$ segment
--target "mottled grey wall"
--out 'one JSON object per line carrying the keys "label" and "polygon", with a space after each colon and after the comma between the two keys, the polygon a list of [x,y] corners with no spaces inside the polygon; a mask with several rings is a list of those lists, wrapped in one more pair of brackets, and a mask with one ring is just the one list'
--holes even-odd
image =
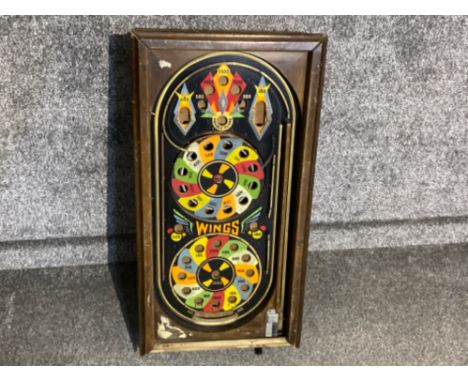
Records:
{"label": "mottled grey wall", "polygon": [[134,257],[133,167],[129,102],[130,82],[127,64],[129,53],[127,32],[136,27],[324,32],[330,35],[316,176],[311,249],[362,248],[464,242],[468,239],[468,17],[275,17],[0,17],[0,268],[56,266],[126,260]]}

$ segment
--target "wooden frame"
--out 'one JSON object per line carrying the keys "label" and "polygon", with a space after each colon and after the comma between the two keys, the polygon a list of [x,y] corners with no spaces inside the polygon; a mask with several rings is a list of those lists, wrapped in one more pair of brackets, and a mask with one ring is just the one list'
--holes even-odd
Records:
{"label": "wooden frame", "polygon": [[[299,346],[300,342],[306,265],[308,249],[309,226],[322,90],[323,84],[327,38],[325,34],[260,33],[184,32],[137,29],[132,32],[133,58],[133,114],[136,185],[138,284],[140,331],[140,349],[142,354],[165,351],[204,350],[232,347],[267,347],[291,345]],[[164,342],[157,338],[156,328],[158,309],[154,288],[153,257],[154,232],[152,210],[153,196],[151,166],[151,119],[154,102],[163,85],[178,68],[186,62],[204,53],[227,50],[252,53],[270,62],[284,75],[296,94],[298,106],[302,116],[293,141],[286,145],[286,150],[294,144],[294,152],[289,153],[294,165],[287,177],[293,184],[288,191],[283,191],[282,198],[292,201],[286,217],[290,221],[281,228],[287,244],[284,255],[288,254],[286,269],[281,269],[284,276],[285,327],[282,336],[271,338],[219,339],[220,335],[207,335],[198,340],[183,342]],[[247,331],[259,324],[254,320],[243,328]],[[169,67],[165,58],[169,53],[170,59]]]}

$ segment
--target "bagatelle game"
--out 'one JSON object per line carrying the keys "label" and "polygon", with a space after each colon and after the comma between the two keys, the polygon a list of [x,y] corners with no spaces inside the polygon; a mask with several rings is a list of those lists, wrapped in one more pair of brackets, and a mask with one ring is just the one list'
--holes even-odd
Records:
{"label": "bagatelle game", "polygon": [[[134,118],[136,145],[140,299],[142,352],[225,347],[233,346],[261,348],[299,342],[287,337],[293,325],[299,325],[301,317],[291,317],[291,312],[303,309],[301,305],[293,306],[294,281],[304,284],[293,268],[304,261],[304,249],[296,254],[291,236],[299,235],[295,214],[310,216],[310,211],[300,209],[301,197],[294,201],[294,188],[301,184],[301,175],[294,176],[304,158],[309,160],[309,173],[303,191],[307,191],[317,129],[305,137],[304,102],[309,98],[297,94],[297,90],[280,70],[259,54],[235,48],[237,39],[224,35],[226,48],[218,51],[219,39],[206,50],[207,43],[200,35],[170,34],[155,31],[140,30],[134,32],[134,69],[137,84],[134,88]],[[314,78],[317,97],[312,102],[313,112],[318,116],[317,103],[320,95],[324,40],[322,35],[300,35],[297,50],[288,52],[295,65],[302,66],[302,74],[292,67],[288,71],[303,92],[309,91]],[[313,68],[314,50],[319,46],[315,77],[306,71]],[[309,234],[306,222],[300,234],[303,240]],[[253,45],[254,41],[241,39],[237,45]],[[303,147],[306,138],[310,140],[312,147]],[[273,38],[271,48],[281,43]],[[303,200],[310,205],[310,194]]]}
{"label": "bagatelle game", "polygon": [[296,114],[293,98],[284,81],[263,62],[248,55],[220,53],[209,56],[191,63],[171,80],[160,98],[156,109],[157,125],[161,130],[161,178],[165,186],[163,190],[162,220],[164,235],[163,253],[157,258],[157,290],[171,314],[201,329],[237,324],[260,306],[269,290],[274,272],[278,191],[278,162],[281,158],[281,135],[286,125],[295,123]]}

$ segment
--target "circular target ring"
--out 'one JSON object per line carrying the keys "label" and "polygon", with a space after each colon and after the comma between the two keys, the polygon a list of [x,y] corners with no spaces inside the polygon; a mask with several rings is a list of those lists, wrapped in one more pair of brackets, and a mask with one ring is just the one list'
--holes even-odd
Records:
{"label": "circular target ring", "polygon": [[213,292],[224,290],[230,286],[234,280],[235,276],[235,271],[234,266],[228,259],[217,257],[213,258],[210,258],[204,261],[199,267],[196,275],[198,284],[204,289],[208,291]]}
{"label": "circular target ring", "polygon": [[259,258],[255,251],[249,244],[239,237],[223,234],[212,234],[198,237],[184,247],[175,257],[170,267],[171,281],[171,288],[176,298],[185,306],[197,312],[203,313],[205,317],[209,317],[212,312],[214,317],[221,312],[229,312],[237,309],[252,298],[262,278]]}
{"label": "circular target ring", "polygon": [[177,203],[187,212],[202,220],[222,221],[243,213],[260,196],[264,178],[263,163],[256,150],[241,138],[227,135],[213,134],[198,139],[190,143],[185,150],[178,155],[173,167],[171,185]]}
{"label": "circular target ring", "polygon": [[214,197],[222,197],[231,193],[237,185],[238,181],[238,173],[233,165],[226,161],[219,161],[215,160],[206,164],[201,170],[199,176],[198,183],[202,191],[208,195]]}

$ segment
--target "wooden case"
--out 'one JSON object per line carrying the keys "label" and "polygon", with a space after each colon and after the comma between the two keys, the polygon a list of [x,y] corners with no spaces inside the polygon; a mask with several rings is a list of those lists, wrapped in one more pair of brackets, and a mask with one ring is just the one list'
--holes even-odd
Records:
{"label": "wooden case", "polygon": [[[166,351],[203,350],[232,347],[239,348],[293,345],[298,347],[300,342],[305,278],[314,172],[327,39],[325,34],[198,32],[137,29],[132,32],[133,58],[133,118],[136,183],[138,284],[141,354]],[[162,255],[167,234],[162,215],[166,179],[160,161],[166,159],[163,145],[157,138],[165,139],[157,122],[165,99],[164,95],[172,79],[183,69],[190,71],[190,64],[214,55],[226,57],[245,57],[253,62],[258,59],[261,68],[267,68],[284,80],[284,86],[290,90],[297,116],[292,123],[278,127],[282,132],[276,140],[277,166],[270,174],[279,174],[269,186],[278,190],[274,192],[275,240],[273,245],[271,286],[267,288],[261,305],[245,319],[233,324],[206,329],[201,326],[186,324],[169,312],[158,288],[159,266],[159,256],[175,256],[175,254]],[[279,314],[274,333],[266,335],[267,312],[273,310]]]}

